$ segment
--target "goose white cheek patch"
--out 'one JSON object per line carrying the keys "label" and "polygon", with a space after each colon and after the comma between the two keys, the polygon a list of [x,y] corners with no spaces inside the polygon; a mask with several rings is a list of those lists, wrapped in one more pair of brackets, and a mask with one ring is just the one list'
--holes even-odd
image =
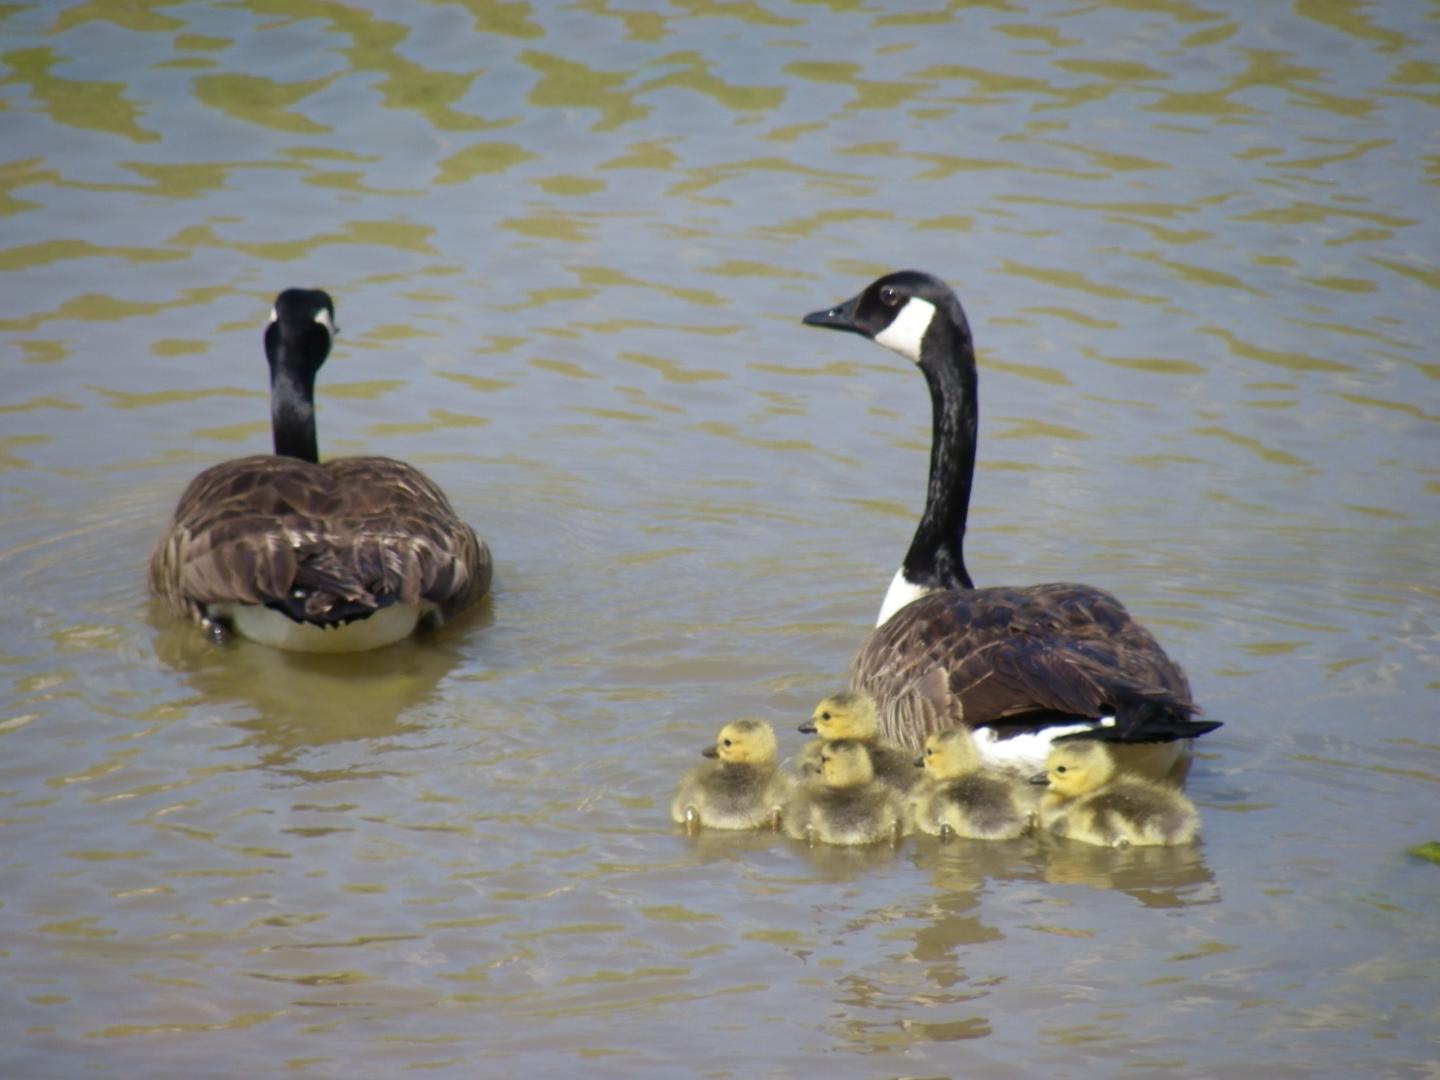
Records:
{"label": "goose white cheek patch", "polygon": [[875,341],[914,362],[919,363],[922,341],[936,313],[936,307],[928,301],[912,296],[884,330],[873,337]]}

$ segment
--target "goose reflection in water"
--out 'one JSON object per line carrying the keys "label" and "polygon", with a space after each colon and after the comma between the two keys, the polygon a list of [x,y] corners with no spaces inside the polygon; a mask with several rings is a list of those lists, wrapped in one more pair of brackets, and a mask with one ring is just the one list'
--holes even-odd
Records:
{"label": "goose reflection in water", "polygon": [[[374,741],[416,734],[427,726],[420,719],[450,672],[463,665],[462,638],[451,629],[398,642],[363,654],[320,654],[289,652],[237,639],[221,651],[156,605],[150,616],[155,654],[162,663],[176,671],[196,696],[176,704],[216,711],[229,718],[237,705],[250,715],[229,721],[249,734],[244,744],[262,747],[261,767],[290,769],[307,750],[357,740]],[[488,618],[489,602],[482,602],[482,614],[463,616],[463,622]]]}

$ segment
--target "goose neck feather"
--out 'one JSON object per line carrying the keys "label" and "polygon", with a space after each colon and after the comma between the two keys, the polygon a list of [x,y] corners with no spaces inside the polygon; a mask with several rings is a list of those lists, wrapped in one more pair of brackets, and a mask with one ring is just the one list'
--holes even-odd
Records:
{"label": "goose neck feather", "polygon": [[932,446],[925,507],[903,564],[904,577],[912,584],[925,590],[974,587],[965,565],[963,549],[974,473],[978,422],[977,380],[974,354],[967,334],[946,317],[934,319],[922,345],[920,367],[926,378],[932,400]]}
{"label": "goose neck feather", "polygon": [[307,380],[281,368],[272,377],[271,396],[272,429],[275,454],[294,458],[314,464],[318,463],[318,443],[314,404],[314,374]]}
{"label": "goose neck feather", "polygon": [[272,429],[276,454],[318,464],[318,446],[314,407],[314,388],[316,376],[328,357],[336,328],[333,317],[333,301],[321,290],[290,289],[280,293],[264,336],[264,346],[271,377]]}

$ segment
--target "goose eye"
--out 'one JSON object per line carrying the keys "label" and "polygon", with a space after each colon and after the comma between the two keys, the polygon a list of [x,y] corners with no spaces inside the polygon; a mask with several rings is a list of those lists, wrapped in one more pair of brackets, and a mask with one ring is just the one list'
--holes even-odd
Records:
{"label": "goose eye", "polygon": [[925,752],[926,757],[933,756],[934,752],[933,748],[926,748]]}
{"label": "goose eye", "polygon": [[896,289],[891,286],[883,286],[879,291],[878,295],[881,302],[888,307],[897,307],[900,301],[900,297]]}
{"label": "goose eye", "polygon": [[1064,774],[1067,770],[1066,766],[1061,765],[1057,766],[1055,770],[1057,774]]}
{"label": "goose eye", "polygon": [[723,740],[723,745],[728,747],[732,746],[732,740],[728,738]]}
{"label": "goose eye", "polygon": [[832,717],[830,712],[822,712],[821,719],[825,721],[829,721]]}

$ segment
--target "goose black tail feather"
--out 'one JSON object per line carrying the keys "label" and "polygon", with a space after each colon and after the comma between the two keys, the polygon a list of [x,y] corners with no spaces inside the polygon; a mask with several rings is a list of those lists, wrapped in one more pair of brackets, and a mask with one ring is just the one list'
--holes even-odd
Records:
{"label": "goose black tail feather", "polygon": [[1202,736],[1222,726],[1222,722],[1192,719],[1192,714],[1198,710],[1188,703],[1168,702],[1134,698],[1115,703],[1115,723],[1111,726],[1058,737],[1055,742],[1086,738],[1115,743],[1163,743]]}
{"label": "goose black tail feather", "polygon": [[367,616],[395,601],[394,596],[377,596],[363,581],[359,572],[328,551],[306,555],[297,567],[292,585],[286,596],[267,599],[265,605],[296,622],[324,626],[334,626]]}
{"label": "goose black tail feather", "polygon": [[265,606],[279,612],[295,622],[325,627],[341,625],[374,614],[376,610],[388,606],[394,602],[394,598],[381,598],[365,601],[348,600],[313,592],[297,587],[289,597],[265,601]]}

